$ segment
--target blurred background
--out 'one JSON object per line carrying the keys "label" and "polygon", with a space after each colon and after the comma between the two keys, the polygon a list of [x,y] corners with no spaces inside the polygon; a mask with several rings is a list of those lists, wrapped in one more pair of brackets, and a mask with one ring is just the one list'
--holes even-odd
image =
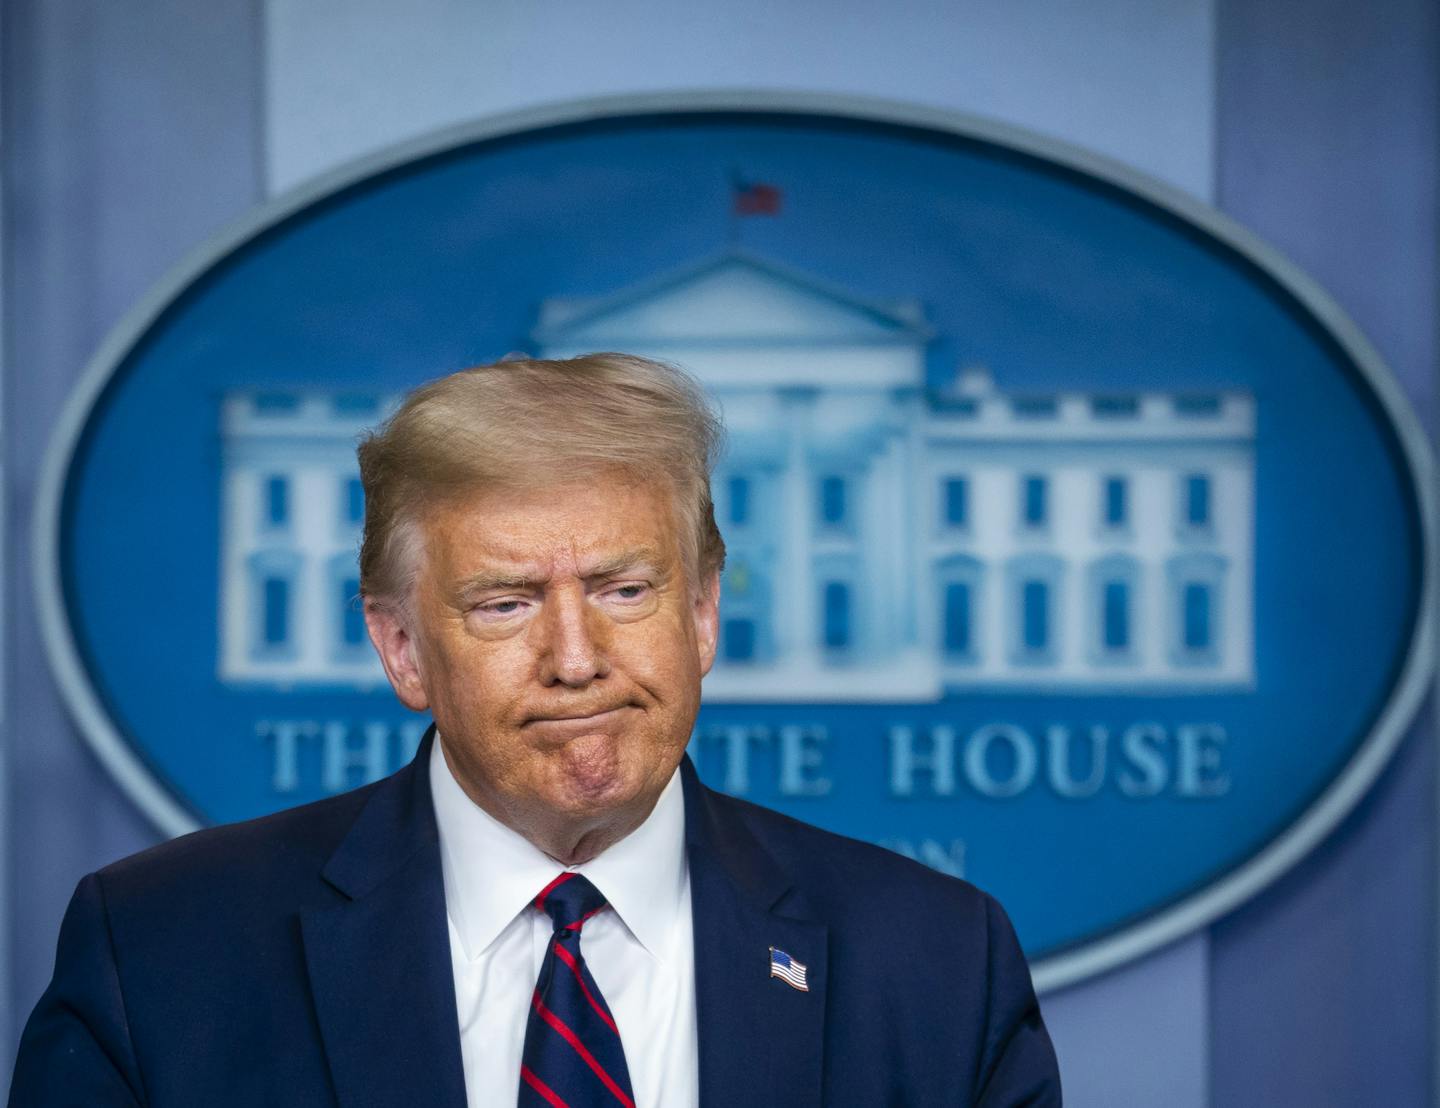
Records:
{"label": "blurred background", "polygon": [[[262,483],[233,479],[218,512],[264,512],[276,526],[309,503],[300,486],[268,484],[248,442],[293,413],[344,417],[306,430],[306,451],[353,434],[402,381],[520,348],[562,354],[625,334],[576,325],[642,298],[653,337],[698,305],[773,304],[781,286],[810,307],[779,322],[817,327],[816,297],[865,315],[896,350],[921,349],[912,391],[928,399],[927,419],[1083,403],[1110,417],[1171,399],[1227,418],[1225,460],[1176,463],[1191,531],[1208,531],[1213,474],[1214,518],[1234,580],[1261,593],[1219,621],[1219,600],[1179,587],[1181,662],[1217,662],[1215,682],[1265,697],[1265,715],[1231,724],[1232,749],[1248,736],[1284,747],[1263,767],[1234,752],[1232,796],[1214,750],[1195,738],[1192,788],[1149,810],[1161,820],[1145,865],[1164,872],[1167,852],[1197,890],[1236,860],[1203,852],[1272,800],[1276,819],[1312,800],[1360,747],[1381,753],[1334,826],[1233,907],[1103,970],[1049,973],[1044,1002],[1071,1105],[1423,1105],[1437,1101],[1436,731],[1430,673],[1390,743],[1324,729],[1346,711],[1374,724],[1401,682],[1421,570],[1417,505],[1435,424],[1440,322],[1440,9],[1424,0],[978,2],[869,5],[842,0],[731,1],[722,6],[339,0],[8,0],[0,12],[0,155],[3,159],[3,625],[0,1069],[49,975],[61,911],[80,876],[185,826],[300,801],[368,775],[363,755],[284,762],[284,728],[246,732],[265,798],[228,792],[230,767],[208,744],[186,665],[281,690],[362,678],[343,616],[321,672],[281,650],[291,594],[259,577],[258,653],[216,645],[217,526],[184,516],[188,483],[251,467]],[[929,118],[1066,161],[1065,170],[961,141],[931,165],[900,136],[806,125],[779,142],[738,115],[716,134],[583,128],[543,146],[477,154],[478,181],[524,181],[534,212],[515,199],[450,211],[468,162],[442,162],[313,209],[186,296],[129,367],[152,391],[100,395],[93,419],[131,428],[79,453],[85,483],[65,509],[67,604],[105,707],[158,735],[139,760],[182,801],[154,799],[104,766],[45,654],[34,542],[43,463],[68,401],[104,340],[184,258],[224,259],[213,238],[315,178],[434,134],[526,108],[572,122],[629,94],[653,108],[701,89],[762,107],[801,93],[815,112],[886,100],[885,118]],[[956,785],[979,792],[968,846],[927,829],[895,845],[1001,893],[1032,953],[1062,956],[1090,932],[1067,916],[1105,879],[1104,929],[1164,907],[1169,893],[1138,862],[1095,843],[1073,891],[1043,866],[1080,808],[1052,796],[999,804],[1019,770],[1002,759]],[[891,808],[846,798],[849,740],[834,721],[829,771],[814,737],[778,725],[830,717],[725,707],[784,661],[785,629],[737,604],[715,708],[695,752],[714,784],[875,839]],[[948,264],[984,271],[983,235],[926,243],[845,176],[865,171],[924,212],[984,210],[1010,279],[1043,292],[1033,329],[996,328],[983,295],[942,296]],[[1378,351],[1386,398],[1351,363],[1344,319],[1213,304],[1284,301],[1250,254],[1222,249],[1149,202],[1213,207],[1309,275]],[[743,528],[765,513],[765,490],[740,463],[777,429],[736,396],[731,419],[748,427],[716,496],[749,577],[725,583],[738,598],[765,578],[763,543],[747,549]],[[828,656],[888,645],[852,602],[841,543],[819,562],[812,619]],[[970,704],[972,579],[959,570],[931,581],[946,692]],[[914,534],[992,513],[974,460],[924,471],[939,496]],[[1054,690],[987,671],[991,715],[1044,733]],[[1011,628],[1029,662],[1050,661],[1044,581],[1021,576]],[[424,262],[510,248],[515,305],[487,296],[485,275]],[[1132,643],[1124,575],[1101,583],[1097,644],[1124,653]],[[201,611],[206,649],[180,652],[145,620],[146,611]],[[1037,489],[1014,459],[991,468],[1017,482],[1022,515],[1062,511],[1067,477]],[[815,472],[819,522],[846,531],[847,469]],[[710,333],[685,360],[719,393],[738,385]],[[753,783],[736,779],[735,734],[760,720],[777,732],[755,757]],[[393,274],[398,308],[384,319],[362,319],[357,307]],[[1310,563],[1338,602],[1282,587]],[[451,321],[475,312],[469,337],[446,334],[425,315],[444,301]],[[1127,523],[1127,497],[1097,471],[1102,508]],[[1086,284],[1088,263],[1099,287],[1129,275],[1113,299],[1062,295]],[[206,534],[204,573],[190,573],[189,531]],[[655,182],[684,163],[698,184],[666,191]],[[588,213],[564,179],[584,164]],[[664,288],[691,289],[693,298],[656,312]],[[1058,521],[1049,541],[1061,559],[1075,553]],[[835,699],[818,669],[804,700]],[[829,772],[838,786],[822,807],[815,786]],[[890,800],[901,794],[890,727]],[[1103,188],[1073,171],[1095,157]]]}

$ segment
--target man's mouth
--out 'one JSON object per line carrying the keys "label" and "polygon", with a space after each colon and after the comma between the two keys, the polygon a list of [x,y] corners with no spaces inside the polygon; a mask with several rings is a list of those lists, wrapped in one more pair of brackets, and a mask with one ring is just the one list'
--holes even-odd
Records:
{"label": "man's mouth", "polygon": [[559,712],[533,716],[527,721],[527,725],[538,723],[542,724],[582,726],[586,724],[604,723],[618,716],[632,706],[625,704],[607,708],[584,712]]}

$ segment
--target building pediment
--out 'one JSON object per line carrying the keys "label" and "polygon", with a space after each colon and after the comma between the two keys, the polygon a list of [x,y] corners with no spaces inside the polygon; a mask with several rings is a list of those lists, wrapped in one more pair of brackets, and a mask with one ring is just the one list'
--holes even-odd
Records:
{"label": "building pediment", "polygon": [[869,302],[817,278],[742,251],[733,250],[602,297],[545,300],[532,337],[539,346],[573,349],[630,349],[670,344],[685,347],[814,344],[924,343],[931,335],[918,302]]}

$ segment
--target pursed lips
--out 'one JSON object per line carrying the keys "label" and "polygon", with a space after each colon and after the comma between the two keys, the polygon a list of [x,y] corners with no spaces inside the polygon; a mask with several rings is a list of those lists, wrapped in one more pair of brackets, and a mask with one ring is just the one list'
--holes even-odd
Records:
{"label": "pursed lips", "polygon": [[624,704],[614,707],[581,714],[560,714],[540,716],[534,716],[527,720],[525,726],[533,724],[545,724],[582,726],[588,723],[606,722],[632,705]]}

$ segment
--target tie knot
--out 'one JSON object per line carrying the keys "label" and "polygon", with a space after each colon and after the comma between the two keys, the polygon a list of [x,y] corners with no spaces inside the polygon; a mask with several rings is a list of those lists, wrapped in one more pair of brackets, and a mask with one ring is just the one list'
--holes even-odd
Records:
{"label": "tie knot", "polygon": [[561,874],[541,891],[534,900],[535,906],[548,915],[552,921],[557,932],[568,930],[578,932],[586,920],[606,905],[606,899],[590,881],[577,873],[567,872]]}

